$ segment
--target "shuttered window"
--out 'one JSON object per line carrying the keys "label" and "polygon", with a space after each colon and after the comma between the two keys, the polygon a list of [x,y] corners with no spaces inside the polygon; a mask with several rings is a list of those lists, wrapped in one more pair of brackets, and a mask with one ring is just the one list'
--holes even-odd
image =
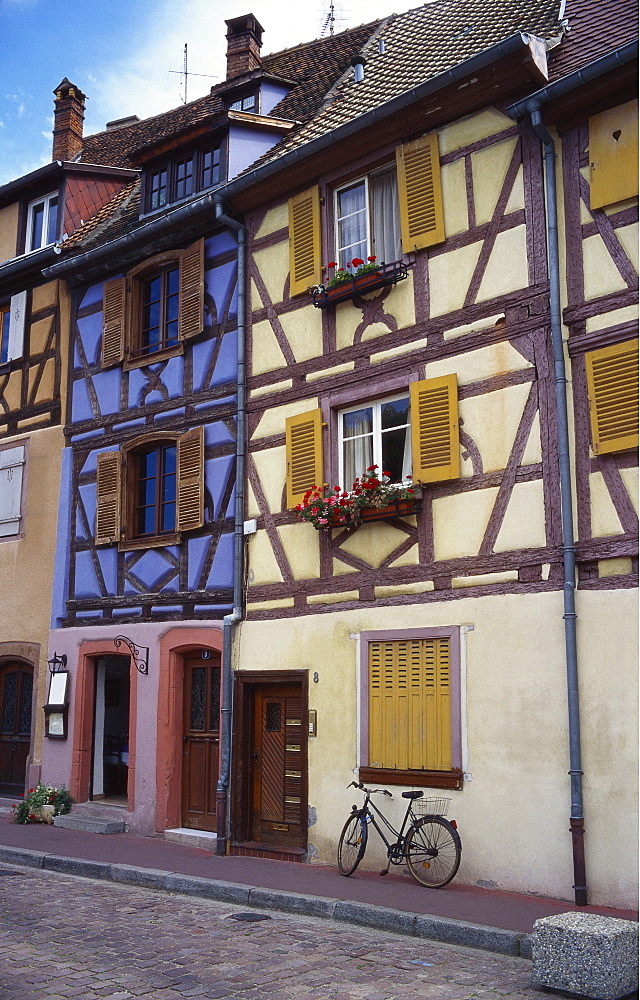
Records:
{"label": "shuttered window", "polygon": [[25,445],[0,449],[0,538],[12,537],[19,534],[21,529],[23,494],[23,474],[25,462]]}
{"label": "shuttered window", "polygon": [[290,281],[290,295],[293,296],[304,293],[312,286],[320,283],[322,279],[320,231],[320,209],[319,188],[315,186],[291,198],[288,203],[289,217]]}
{"label": "shuttered window", "polygon": [[443,242],[445,238],[437,133],[432,133],[397,148],[396,153],[403,252],[407,253]]}
{"label": "shuttered window", "polygon": [[593,448],[597,455],[627,450],[638,446],[638,419],[639,415],[638,398],[638,339],[612,345],[587,353],[586,366]]}
{"label": "shuttered window", "polygon": [[322,416],[320,408],[286,419],[287,506],[290,510],[302,501],[307,490],[316,485],[320,486],[323,482],[322,425]]}
{"label": "shuttered window", "polygon": [[413,478],[415,483],[425,483],[460,478],[459,422],[458,417],[457,380],[454,374],[415,382],[410,385],[413,465]]}
{"label": "shuttered window", "polygon": [[638,180],[638,101],[634,100],[591,117],[589,123],[590,199],[591,209],[606,207],[627,199],[637,197],[639,189]]}
{"label": "shuttered window", "polygon": [[107,281],[104,286],[103,311],[102,366],[109,367],[124,361],[126,366],[135,366],[147,363],[151,355],[182,350],[181,343],[202,333],[204,318],[204,241],[200,240],[184,250],[156,256],[133,269],[127,276]]}
{"label": "shuttered window", "polygon": [[451,716],[451,652],[449,638],[419,639],[369,642],[369,767],[403,770],[452,770]]}
{"label": "shuttered window", "polygon": [[97,458],[95,544],[120,544],[122,548],[162,545],[179,541],[179,532],[198,529],[204,523],[204,430],[199,426],[178,437],[148,435],[131,443],[125,450],[100,453]]}

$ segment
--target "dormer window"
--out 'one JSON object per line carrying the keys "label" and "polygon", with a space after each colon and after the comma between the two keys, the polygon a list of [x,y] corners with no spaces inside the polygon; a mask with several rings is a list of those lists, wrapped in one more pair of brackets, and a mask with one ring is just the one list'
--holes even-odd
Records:
{"label": "dormer window", "polygon": [[258,105],[257,92],[239,98],[229,105],[229,110],[236,111],[254,113],[258,113]]}
{"label": "dormer window", "polygon": [[147,212],[155,211],[169,204],[183,200],[198,192],[216,185],[221,179],[220,167],[221,159],[221,151],[219,145],[208,145],[148,169],[146,176],[145,208]]}
{"label": "dormer window", "polygon": [[54,192],[31,202],[28,206],[27,213],[26,245],[25,252],[31,252],[55,243],[57,238],[58,218],[58,193]]}

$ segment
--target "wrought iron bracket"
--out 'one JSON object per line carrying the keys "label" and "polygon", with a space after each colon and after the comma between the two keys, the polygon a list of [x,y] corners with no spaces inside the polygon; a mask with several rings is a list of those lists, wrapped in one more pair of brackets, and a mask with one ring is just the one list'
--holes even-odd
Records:
{"label": "wrought iron bracket", "polygon": [[123,635],[119,635],[114,638],[114,645],[118,650],[123,642],[128,648],[137,670],[142,674],[148,675],[149,647],[139,647],[130,639]]}

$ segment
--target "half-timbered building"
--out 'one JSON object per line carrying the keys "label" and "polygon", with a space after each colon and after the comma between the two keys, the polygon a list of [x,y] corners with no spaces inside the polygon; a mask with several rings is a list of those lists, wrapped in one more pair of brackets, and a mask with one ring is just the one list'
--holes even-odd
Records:
{"label": "half-timbered building", "polygon": [[[635,753],[637,476],[637,223],[636,28],[630,4],[549,3],[430,4],[379,23],[316,114],[225,190],[231,206],[246,218],[248,234],[248,580],[236,671],[231,851],[332,862],[340,830],[358,794],[347,788],[354,779],[394,791],[390,813],[400,820],[403,788],[448,796],[463,838],[462,881],[550,895],[586,901],[585,858],[591,900],[632,906],[636,884],[633,838]],[[410,507],[373,505],[354,522],[343,514],[353,498],[354,482],[377,474],[412,495]],[[385,856],[370,843],[364,864],[379,869]],[[334,509],[322,518],[318,496],[335,497]]]}
{"label": "half-timbered building", "polygon": [[47,658],[61,457],[63,445],[62,423],[66,388],[67,343],[63,333],[68,326],[69,300],[64,282],[43,279],[42,268],[57,260],[57,244],[74,233],[82,222],[90,219],[136,174],[131,169],[73,162],[81,141],[85,96],[66,77],[55,90],[53,162],[0,187],[0,795],[18,796],[40,776],[43,718],[41,708],[47,697]]}
{"label": "half-timbered building", "polygon": [[249,15],[227,21],[227,79],[204,98],[143,122],[134,117],[115,121],[105,132],[84,138],[78,160],[133,167],[137,176],[60,248],[61,258],[46,273],[70,286],[68,394],[50,645],[66,662],[49,705],[44,767],[47,779],[69,785],[78,805],[64,823],[117,820],[139,833],[195,831],[209,844],[221,819],[216,798],[225,804],[227,780],[219,787],[221,728],[220,676],[230,661],[224,634],[234,618],[234,586],[241,586],[243,511],[237,416],[243,354],[245,260],[244,226],[226,214],[222,193],[230,178],[244,171],[292,129],[294,116],[308,116],[372,31],[370,24],[329,41],[320,60],[317,42],[261,59],[262,27]]}

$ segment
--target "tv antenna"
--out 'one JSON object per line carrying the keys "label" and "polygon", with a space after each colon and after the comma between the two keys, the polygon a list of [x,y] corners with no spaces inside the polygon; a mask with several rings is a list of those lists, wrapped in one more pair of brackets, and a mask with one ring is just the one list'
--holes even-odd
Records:
{"label": "tv antenna", "polygon": [[346,18],[342,11],[342,7],[340,3],[336,3],[335,0],[326,0],[329,9],[323,8],[322,15],[322,19],[320,33],[320,37],[326,36],[326,34],[333,35],[335,31],[335,27],[336,23],[346,20]]}
{"label": "tv antenna", "polygon": [[198,73],[188,71],[188,44],[185,42],[184,49],[184,56],[183,69],[178,71],[174,70],[169,70],[169,72],[181,75],[184,79],[184,94],[182,99],[184,104],[187,105],[187,85],[189,76],[195,76],[213,78],[213,79],[217,78],[215,75]]}

